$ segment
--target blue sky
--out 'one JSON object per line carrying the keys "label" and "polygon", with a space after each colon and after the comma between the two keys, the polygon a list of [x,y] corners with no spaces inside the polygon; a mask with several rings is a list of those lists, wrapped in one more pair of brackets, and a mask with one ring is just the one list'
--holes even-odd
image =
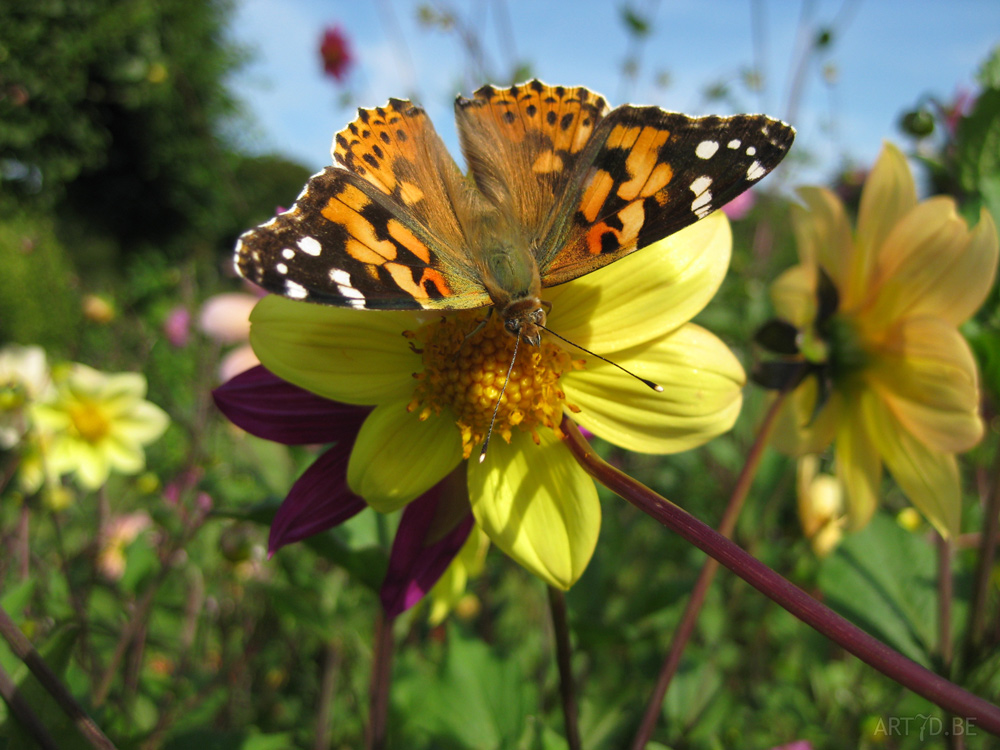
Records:
{"label": "blue sky", "polygon": [[[697,114],[759,111],[789,119],[788,94],[803,33],[834,24],[835,40],[829,52],[806,69],[801,102],[792,121],[798,131],[796,150],[811,157],[813,165],[796,168],[795,181],[823,179],[848,157],[861,165],[874,159],[884,138],[902,140],[895,125],[901,112],[928,93],[949,100],[959,87],[974,88],[975,70],[1000,41],[1000,3],[995,0],[811,0],[630,0],[633,7],[652,16],[652,31],[639,48],[640,70],[636,85],[625,85],[620,71],[631,44],[619,15],[620,2],[533,0],[454,0],[447,6],[478,32],[490,70],[506,75],[516,61],[528,62],[534,74],[551,84],[584,85],[605,95],[613,106],[627,101]],[[353,119],[356,106],[378,106],[392,96],[416,98],[426,107],[444,140],[459,159],[452,115],[453,97],[486,82],[487,73],[471,68],[457,35],[419,26],[416,2],[387,0],[237,0],[231,36],[254,53],[254,61],[233,81],[256,126],[244,139],[252,150],[281,152],[316,170],[329,163],[332,136]],[[322,75],[317,46],[325,26],[339,25],[350,39],[356,62],[344,86]],[[741,72],[759,64],[767,83],[761,94],[749,92],[741,83]],[[707,103],[702,92],[716,82],[731,83],[732,99]],[[828,63],[835,72],[832,84],[820,72]],[[659,72],[670,74],[666,88],[655,83]],[[755,50],[753,27],[759,28]]]}

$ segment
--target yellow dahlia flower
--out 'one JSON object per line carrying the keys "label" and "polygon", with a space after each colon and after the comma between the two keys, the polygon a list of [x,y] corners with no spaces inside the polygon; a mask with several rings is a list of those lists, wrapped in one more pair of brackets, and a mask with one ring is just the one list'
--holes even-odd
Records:
{"label": "yellow dahlia flower", "polygon": [[[467,480],[472,511],[479,526],[499,548],[551,585],[566,589],[580,577],[590,559],[598,536],[601,513],[596,487],[560,440],[559,425],[564,413],[596,435],[629,450],[666,454],[697,446],[731,427],[739,412],[744,374],[739,362],[717,337],[689,321],[713,297],[728,267],[732,239],[726,217],[719,212],[689,228],[605,268],[544,292],[552,306],[548,328],[664,387],[664,393],[656,393],[619,370],[547,336],[539,347],[521,345],[507,389],[500,401],[492,440],[483,462],[468,461]],[[487,314],[483,310],[442,315],[365,311],[318,306],[273,296],[260,300],[251,317],[251,343],[264,366],[281,378],[331,400],[375,407],[363,424],[352,451],[347,469],[349,487],[378,511],[392,512],[421,495],[473,454],[484,439],[511,360],[515,339],[504,331],[496,315],[475,335],[465,338]]]}
{"label": "yellow dahlia flower", "polygon": [[47,469],[55,475],[74,474],[82,487],[95,490],[106,482],[111,471],[126,474],[138,474],[145,466],[143,446],[159,438],[168,426],[169,418],[159,407],[144,399],[146,392],[146,379],[138,373],[107,374],[74,362],[61,377],[56,377],[54,397],[44,403],[36,404],[33,412],[34,420],[40,431],[48,436],[46,456]]}
{"label": "yellow dahlia flower", "polygon": [[[778,314],[801,332],[797,345],[805,358],[816,365],[819,376],[806,378],[792,393],[774,430],[776,446],[793,455],[821,452],[833,442],[837,476],[844,487],[850,524],[856,529],[866,524],[875,509],[884,465],[911,502],[944,534],[956,534],[960,523],[960,483],[955,454],[970,449],[983,436],[976,362],[958,328],[983,302],[994,281],[998,257],[997,229],[986,210],[971,230],[949,197],[936,197],[917,203],[914,182],[903,154],[887,143],[863,188],[856,233],[852,232],[844,206],[834,194],[821,188],[804,188],[800,193],[806,208],[793,207],[793,220],[801,263],[777,278],[771,293]],[[836,287],[823,292],[825,277]]]}

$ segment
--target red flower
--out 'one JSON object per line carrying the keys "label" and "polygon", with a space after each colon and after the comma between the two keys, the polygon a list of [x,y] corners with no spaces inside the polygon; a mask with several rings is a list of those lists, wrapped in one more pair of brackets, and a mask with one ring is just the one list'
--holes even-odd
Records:
{"label": "red flower", "polygon": [[334,26],[325,30],[320,47],[320,53],[326,74],[335,78],[338,82],[343,80],[353,60],[348,44],[347,38],[339,26]]}
{"label": "red flower", "polygon": [[[361,425],[372,408],[353,406],[324,399],[278,378],[263,367],[258,366],[239,374],[212,392],[218,408],[231,422],[259,437],[289,445],[332,443],[295,482],[272,520],[268,546],[270,555],[287,544],[338,526],[368,506],[348,488],[346,478],[348,457]],[[431,589],[460,550],[474,525],[463,480],[460,489],[447,477],[405,508],[394,540],[380,594],[387,616],[394,617],[416,604]]]}

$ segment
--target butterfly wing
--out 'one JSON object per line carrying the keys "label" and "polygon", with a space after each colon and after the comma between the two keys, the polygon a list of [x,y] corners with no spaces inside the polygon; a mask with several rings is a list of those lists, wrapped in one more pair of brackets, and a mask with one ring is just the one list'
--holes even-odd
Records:
{"label": "butterfly wing", "polygon": [[471,175],[480,191],[518,233],[530,240],[537,239],[565,191],[574,167],[585,153],[593,133],[609,108],[603,98],[583,87],[549,86],[537,80],[503,89],[484,85],[470,99],[459,97],[455,104],[457,127],[462,148]]}
{"label": "butterfly wing", "polygon": [[789,125],[762,115],[712,116],[696,118],[651,107],[621,106],[603,119],[574,165],[559,203],[568,210],[554,213],[535,251],[544,286],[554,286],[600,268],[701,219],[755,184],[781,161],[793,142],[795,131]]}
{"label": "butterfly wing", "polygon": [[386,107],[359,111],[359,118],[338,134],[334,144],[335,165],[312,177],[292,208],[240,237],[236,250],[236,267],[241,275],[270,291],[293,298],[340,306],[374,309],[469,308],[489,304],[489,298],[468,258],[462,213],[470,210],[470,190],[423,110],[404,100],[392,99]]}

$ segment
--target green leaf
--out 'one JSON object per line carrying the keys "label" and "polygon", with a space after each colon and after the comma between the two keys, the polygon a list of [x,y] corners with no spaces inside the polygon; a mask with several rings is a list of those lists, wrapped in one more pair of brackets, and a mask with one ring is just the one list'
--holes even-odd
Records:
{"label": "green leaf", "polygon": [[628,32],[637,37],[642,37],[648,35],[651,30],[651,26],[648,20],[626,5],[620,11],[622,19]]}
{"label": "green leaf", "polygon": [[985,89],[977,100],[973,111],[961,121],[958,129],[956,148],[956,165],[960,183],[967,192],[979,195],[996,221],[1000,222],[1000,89]]}
{"label": "green leaf", "polygon": [[[528,713],[536,704],[537,694],[535,683],[527,679],[516,660],[495,654],[484,642],[464,637],[456,627],[448,627],[448,650],[443,669],[438,676],[412,673],[396,679],[392,699],[401,715],[405,715],[415,732],[424,732],[435,739],[435,746],[471,748],[509,748],[517,746],[527,727]],[[453,744],[442,744],[439,738],[449,738]]]}
{"label": "green leaf", "polygon": [[207,730],[196,730],[176,735],[164,746],[164,750],[187,750],[194,747],[200,750],[285,750],[294,746],[294,735],[290,732],[271,734],[260,734],[255,731],[245,732],[227,732]]}
{"label": "green leaf", "polygon": [[829,606],[902,653],[925,666],[930,666],[937,635],[936,600],[936,555],[929,543],[922,537],[906,531],[886,515],[879,513],[864,530],[848,535],[843,543],[821,566],[818,583]]}
{"label": "green leaf", "polygon": [[[31,673],[23,664],[13,676],[18,691],[31,707],[40,721],[63,750],[89,750],[93,746],[80,735],[73,722]],[[40,650],[41,656],[56,676],[62,678],[65,674],[80,629],[76,624],[62,626],[54,631]],[[0,726],[0,744],[6,739],[8,743],[8,750],[36,750],[37,745],[30,735],[14,717],[9,716]]]}

